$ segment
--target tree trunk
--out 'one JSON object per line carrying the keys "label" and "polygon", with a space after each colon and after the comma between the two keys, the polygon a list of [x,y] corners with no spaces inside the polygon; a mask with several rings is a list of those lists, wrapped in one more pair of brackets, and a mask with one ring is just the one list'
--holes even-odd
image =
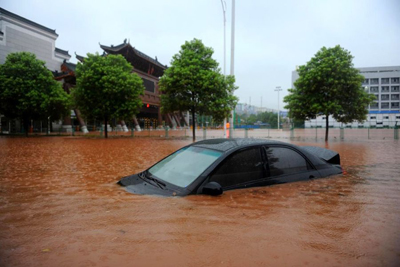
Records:
{"label": "tree trunk", "polygon": [[105,138],[108,138],[108,126],[107,128],[108,124],[108,117],[106,114],[105,119],[105,127],[103,128],[105,128],[104,132],[105,134]]}
{"label": "tree trunk", "polygon": [[326,128],[325,139],[326,143],[328,140],[329,126],[329,120],[328,122],[329,115],[326,115]]}
{"label": "tree trunk", "polygon": [[195,124],[195,109],[193,106],[192,111],[192,121],[193,131],[192,129],[193,137],[193,142],[197,141],[196,140],[195,133],[196,122]]}

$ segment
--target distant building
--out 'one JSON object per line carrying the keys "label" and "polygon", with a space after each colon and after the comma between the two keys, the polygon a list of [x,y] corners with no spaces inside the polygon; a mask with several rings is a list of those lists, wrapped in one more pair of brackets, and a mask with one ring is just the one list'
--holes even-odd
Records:
{"label": "distant building", "polygon": [[[378,67],[358,68],[360,72],[365,78],[362,85],[367,92],[374,94],[376,98],[375,102],[368,107],[369,113],[365,122],[361,123],[355,122],[342,125],[332,118],[328,118],[330,127],[338,127],[342,126],[349,127],[393,127],[395,124],[400,125],[400,66],[395,66],[391,67]],[[315,119],[305,121],[305,127],[325,127],[325,116],[319,116]],[[297,71],[292,71],[292,88],[294,88],[294,82],[299,78]]]}

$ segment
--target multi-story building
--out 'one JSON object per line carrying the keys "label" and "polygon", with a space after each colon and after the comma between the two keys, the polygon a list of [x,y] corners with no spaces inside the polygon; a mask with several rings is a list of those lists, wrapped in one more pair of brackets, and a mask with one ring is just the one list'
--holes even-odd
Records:
{"label": "multi-story building", "polygon": [[[388,126],[392,127],[396,125],[400,126],[400,66],[395,66],[391,67],[378,67],[358,68],[360,72],[365,78],[362,84],[366,91],[375,95],[376,99],[368,108],[369,113],[365,122],[361,123],[355,122],[343,125],[349,127],[383,127]],[[305,127],[325,127],[325,116],[317,116],[317,118],[305,122]],[[329,122],[329,127],[338,127],[342,125],[330,117]],[[297,71],[292,71],[292,87],[294,87],[294,82],[299,78]]]}

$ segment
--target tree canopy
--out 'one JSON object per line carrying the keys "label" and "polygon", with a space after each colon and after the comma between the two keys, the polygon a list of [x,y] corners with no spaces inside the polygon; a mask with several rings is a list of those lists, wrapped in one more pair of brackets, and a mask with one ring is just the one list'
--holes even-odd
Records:
{"label": "tree canopy", "polygon": [[201,40],[195,39],[191,41],[186,41],[179,52],[173,56],[170,67],[166,70],[159,83],[161,93],[162,112],[165,113],[176,111],[188,111],[192,114],[193,128],[193,142],[195,139],[195,114],[202,115],[213,116],[213,120],[220,122],[230,115],[230,111],[235,107],[238,100],[232,93],[238,88],[234,84],[235,80],[234,76],[224,76],[218,67],[218,62],[212,58],[213,52],[212,48],[204,46]]}
{"label": "tree canopy", "polygon": [[70,110],[70,97],[63,89],[61,84],[54,79],[52,72],[47,69],[44,61],[38,60],[34,54],[26,52],[17,52],[8,55],[4,64],[0,66],[0,114],[4,114],[6,117],[14,119],[18,118],[23,120],[26,134],[30,119],[47,119],[50,115],[52,120],[59,119],[68,114]]}
{"label": "tree canopy", "polygon": [[329,114],[339,122],[346,123],[365,120],[368,113],[368,106],[376,97],[366,92],[362,86],[362,82],[364,78],[354,66],[352,62],[353,56],[346,50],[338,45],[332,48],[327,48],[323,47],[307,64],[299,67],[298,70],[299,77],[294,84],[294,88],[288,90],[290,94],[284,98],[285,108],[289,110],[288,114],[290,118],[302,120],[312,119],[319,115],[326,115],[326,129],[325,140],[328,141],[328,131],[329,127],[328,120]]}
{"label": "tree canopy", "polygon": [[269,124],[271,128],[277,128],[278,123],[277,122],[277,114],[272,112],[269,112],[265,111],[267,112],[258,113],[257,115],[253,114],[247,115],[248,114],[236,115],[239,119],[240,117],[241,122],[247,125],[252,125],[257,122],[267,123]]}
{"label": "tree canopy", "polygon": [[139,96],[144,94],[144,87],[142,79],[136,73],[132,73],[133,68],[122,55],[111,55],[103,56],[96,54],[88,54],[83,63],[79,63],[76,69],[77,86],[72,90],[74,102],[84,116],[103,119],[105,124],[105,136],[107,139],[107,127],[109,119],[113,118],[122,119],[130,119],[139,111],[142,106],[142,101]]}

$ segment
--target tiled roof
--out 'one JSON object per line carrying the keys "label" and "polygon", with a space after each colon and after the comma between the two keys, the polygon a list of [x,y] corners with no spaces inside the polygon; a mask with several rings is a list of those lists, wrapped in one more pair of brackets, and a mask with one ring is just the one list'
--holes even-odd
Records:
{"label": "tiled roof", "polygon": [[56,47],[55,50],[55,52],[65,55],[71,57],[68,52],[68,51],[60,49]]}
{"label": "tiled roof", "polygon": [[168,68],[166,67],[168,66],[163,65],[156,59],[154,59],[151,57],[142,52],[131,46],[129,42],[127,43],[125,42],[121,44],[116,46],[109,46],[101,45],[100,43],[100,46],[103,50],[108,51],[116,52],[126,47],[132,49],[136,55],[143,58],[152,63],[159,66],[164,69]]}

